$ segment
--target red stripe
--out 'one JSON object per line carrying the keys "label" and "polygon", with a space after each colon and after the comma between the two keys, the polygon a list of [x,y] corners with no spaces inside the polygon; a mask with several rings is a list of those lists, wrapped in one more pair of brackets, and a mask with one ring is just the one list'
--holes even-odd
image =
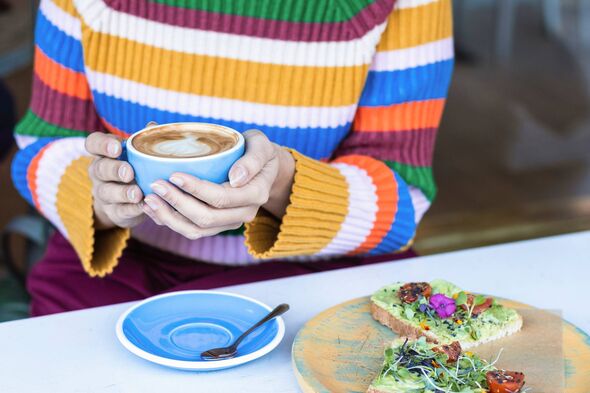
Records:
{"label": "red stripe", "polygon": [[36,187],[36,178],[39,162],[42,157],[51,144],[47,144],[49,145],[44,146],[31,161],[27,169],[27,184],[31,193],[32,199],[34,204],[38,210],[42,213],[41,207],[38,198]]}
{"label": "red stripe", "polygon": [[39,117],[49,123],[65,128],[82,131],[88,131],[105,130],[96,113],[93,102],[89,100],[82,100],[78,98],[66,95],[49,87],[40,79],[38,75],[33,75],[33,94],[31,104],[31,110]]}
{"label": "red stripe", "polygon": [[391,132],[354,132],[348,135],[343,141],[334,155],[336,156],[352,154],[357,154],[370,156],[382,160],[394,161],[400,163],[416,166],[428,167],[432,165],[433,155],[437,132],[437,128],[428,128],[405,131]]}
{"label": "red stripe", "polygon": [[82,73],[76,72],[56,62],[50,58],[37,46],[35,48],[35,55],[34,70],[40,80],[49,87],[63,94],[78,98],[82,100],[89,100],[91,97],[90,90],[85,77]]}
{"label": "red stripe", "polygon": [[386,106],[368,107],[359,107],[356,113],[353,127],[355,131],[364,132],[387,132],[425,128],[433,128],[438,127],[443,113],[445,103],[445,99],[430,99],[432,100],[414,101]]}
{"label": "red stripe", "polygon": [[375,26],[384,22],[390,14],[395,0],[377,0],[363,9],[348,21],[342,22],[293,22],[220,13],[176,7],[142,0],[105,0],[106,4],[113,9],[147,19],[176,26],[226,33],[281,40],[292,41],[318,42],[325,41],[346,41],[358,38],[364,35]]}
{"label": "red stripe", "polygon": [[394,220],[397,211],[398,199],[398,195],[397,182],[391,169],[386,166],[383,162],[367,156],[355,155],[350,155],[337,158],[334,162],[340,162],[355,166],[365,170],[371,178],[373,183],[376,187],[377,202],[378,208],[375,221],[372,230],[363,243],[349,254],[354,254],[365,253],[377,247],[388,233]]}

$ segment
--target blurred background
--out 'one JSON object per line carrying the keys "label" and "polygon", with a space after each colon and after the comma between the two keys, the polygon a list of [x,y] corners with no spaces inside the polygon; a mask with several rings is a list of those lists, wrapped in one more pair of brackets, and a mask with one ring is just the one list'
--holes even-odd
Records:
{"label": "blurred background", "polygon": [[[434,169],[439,191],[436,201],[422,222],[415,244],[416,250],[422,255],[590,229],[590,0],[454,0],[456,67],[445,113],[437,142]],[[27,313],[27,296],[22,283],[26,271],[42,253],[47,231],[51,230],[26,204],[13,187],[10,178],[10,162],[15,149],[11,134],[14,121],[24,114],[30,96],[33,26],[36,4],[35,0],[0,0],[0,228],[2,232],[0,260],[0,321],[25,317]]]}

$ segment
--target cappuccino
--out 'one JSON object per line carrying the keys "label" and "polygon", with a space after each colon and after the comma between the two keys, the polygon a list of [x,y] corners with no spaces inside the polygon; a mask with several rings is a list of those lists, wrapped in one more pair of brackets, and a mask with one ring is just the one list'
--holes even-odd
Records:
{"label": "cappuccino", "polygon": [[180,125],[158,126],[144,131],[135,136],[132,141],[133,147],[140,152],[152,156],[167,158],[194,158],[214,155],[228,150],[235,146],[238,142],[238,138],[236,134],[225,129],[225,127],[217,127],[214,125]]}

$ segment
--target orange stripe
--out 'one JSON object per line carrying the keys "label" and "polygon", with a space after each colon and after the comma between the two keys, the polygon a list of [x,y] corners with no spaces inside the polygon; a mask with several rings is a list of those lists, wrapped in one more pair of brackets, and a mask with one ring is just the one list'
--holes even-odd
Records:
{"label": "orange stripe", "polygon": [[78,98],[83,100],[87,100],[91,98],[90,90],[84,74],[69,69],[49,58],[37,45],[35,48],[35,72],[44,83],[54,90],[66,95]]}
{"label": "orange stripe", "polygon": [[125,139],[129,137],[131,134],[119,129],[113,125],[111,124],[105,119],[101,117],[100,119],[101,121],[105,127],[109,132]]}
{"label": "orange stripe", "polygon": [[37,171],[39,164],[39,162],[43,155],[50,145],[50,144],[44,146],[31,161],[28,167],[27,172],[27,183],[34,203],[37,209],[42,213],[40,204],[38,200],[36,189],[36,177]]}
{"label": "orange stripe", "polygon": [[402,131],[425,128],[437,128],[441,119],[445,103],[445,99],[431,99],[433,100],[416,101],[388,106],[372,107],[359,107],[356,114],[353,127],[355,131],[380,132]]}
{"label": "orange stripe", "polygon": [[373,183],[376,187],[377,202],[378,208],[375,221],[372,230],[363,243],[349,254],[357,254],[367,252],[373,249],[380,244],[389,231],[393,222],[397,211],[398,199],[398,188],[393,171],[382,162],[367,156],[355,155],[348,155],[336,159],[335,162],[340,162],[356,166],[366,171],[368,175],[372,178]]}

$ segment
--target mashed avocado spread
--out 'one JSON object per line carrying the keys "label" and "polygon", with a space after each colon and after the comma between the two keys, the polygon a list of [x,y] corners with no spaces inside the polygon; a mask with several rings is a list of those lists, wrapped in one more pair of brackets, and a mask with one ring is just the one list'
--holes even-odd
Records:
{"label": "mashed avocado spread", "polygon": [[[379,289],[371,298],[374,303],[397,318],[410,324],[421,330],[429,330],[439,338],[441,342],[459,341],[463,344],[476,342],[496,335],[512,322],[516,321],[519,317],[515,310],[510,309],[498,304],[495,300],[483,298],[479,296],[473,300],[473,305],[465,303],[466,296],[473,296],[467,295],[458,286],[443,280],[435,280],[430,283],[432,290],[431,296],[441,294],[450,299],[455,299],[456,304],[454,312],[449,317],[441,318],[432,308],[428,300],[422,296],[417,300],[409,304],[400,299],[399,290],[404,283],[397,283]],[[479,314],[473,312],[474,306],[486,300],[492,305]],[[410,384],[415,382],[409,381]]]}

